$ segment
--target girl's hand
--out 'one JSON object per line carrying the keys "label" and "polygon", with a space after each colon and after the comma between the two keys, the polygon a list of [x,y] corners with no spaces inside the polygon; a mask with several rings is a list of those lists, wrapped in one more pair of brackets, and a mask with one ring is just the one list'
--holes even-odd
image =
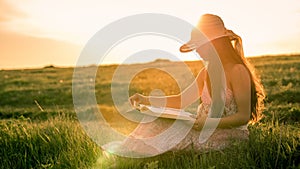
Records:
{"label": "girl's hand", "polygon": [[202,129],[207,118],[208,117],[207,114],[200,114],[202,115],[198,115],[194,123],[193,128],[193,129],[197,130],[201,130]]}
{"label": "girl's hand", "polygon": [[138,93],[137,93],[133,95],[129,98],[129,100],[130,104],[134,107],[136,107],[140,104],[146,104],[148,103],[148,99],[147,97],[142,95]]}

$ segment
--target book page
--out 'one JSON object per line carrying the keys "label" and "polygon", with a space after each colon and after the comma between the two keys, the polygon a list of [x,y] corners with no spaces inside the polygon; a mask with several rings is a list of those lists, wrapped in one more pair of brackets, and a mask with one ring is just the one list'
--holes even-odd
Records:
{"label": "book page", "polygon": [[188,120],[194,121],[195,119],[195,115],[191,113],[187,112],[182,109],[177,109],[165,107],[155,107],[147,105],[143,105],[141,104],[138,106],[135,107],[142,113],[145,114],[152,116],[160,117],[165,118],[173,119]]}

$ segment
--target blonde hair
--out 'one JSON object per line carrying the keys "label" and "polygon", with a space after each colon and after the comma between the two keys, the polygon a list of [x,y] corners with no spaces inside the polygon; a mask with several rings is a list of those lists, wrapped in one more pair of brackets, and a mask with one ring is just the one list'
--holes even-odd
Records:
{"label": "blonde hair", "polygon": [[254,124],[254,123],[259,121],[263,116],[262,113],[264,106],[264,102],[265,94],[263,86],[261,83],[260,79],[257,75],[253,66],[244,56],[243,48],[242,45],[242,41],[241,37],[236,34],[231,30],[227,30],[229,35],[231,36],[228,36],[231,43],[237,55],[233,57],[237,62],[244,65],[247,69],[250,75],[251,79],[251,119],[250,124]]}

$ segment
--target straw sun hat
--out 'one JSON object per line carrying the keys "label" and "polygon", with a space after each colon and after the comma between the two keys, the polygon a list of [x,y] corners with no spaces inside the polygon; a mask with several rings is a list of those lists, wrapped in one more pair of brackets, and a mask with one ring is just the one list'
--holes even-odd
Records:
{"label": "straw sun hat", "polygon": [[192,30],[191,35],[191,39],[185,44],[180,47],[180,51],[183,52],[188,52],[192,51],[213,40],[218,38],[225,37],[225,36],[229,37],[231,41],[234,41],[233,46],[237,53],[241,56],[243,56],[242,42],[241,38],[232,31],[225,28],[224,24],[222,20],[219,16],[211,14],[204,14],[200,19],[200,20],[196,27]]}

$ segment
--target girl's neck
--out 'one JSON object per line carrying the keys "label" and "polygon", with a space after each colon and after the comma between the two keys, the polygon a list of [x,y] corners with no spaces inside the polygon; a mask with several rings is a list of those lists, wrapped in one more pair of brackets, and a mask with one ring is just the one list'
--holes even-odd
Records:
{"label": "girl's neck", "polygon": [[236,64],[236,60],[234,59],[237,54],[232,46],[230,41],[224,40],[222,38],[222,40],[215,43],[214,44],[216,51],[217,49],[218,54],[224,68],[227,65]]}

